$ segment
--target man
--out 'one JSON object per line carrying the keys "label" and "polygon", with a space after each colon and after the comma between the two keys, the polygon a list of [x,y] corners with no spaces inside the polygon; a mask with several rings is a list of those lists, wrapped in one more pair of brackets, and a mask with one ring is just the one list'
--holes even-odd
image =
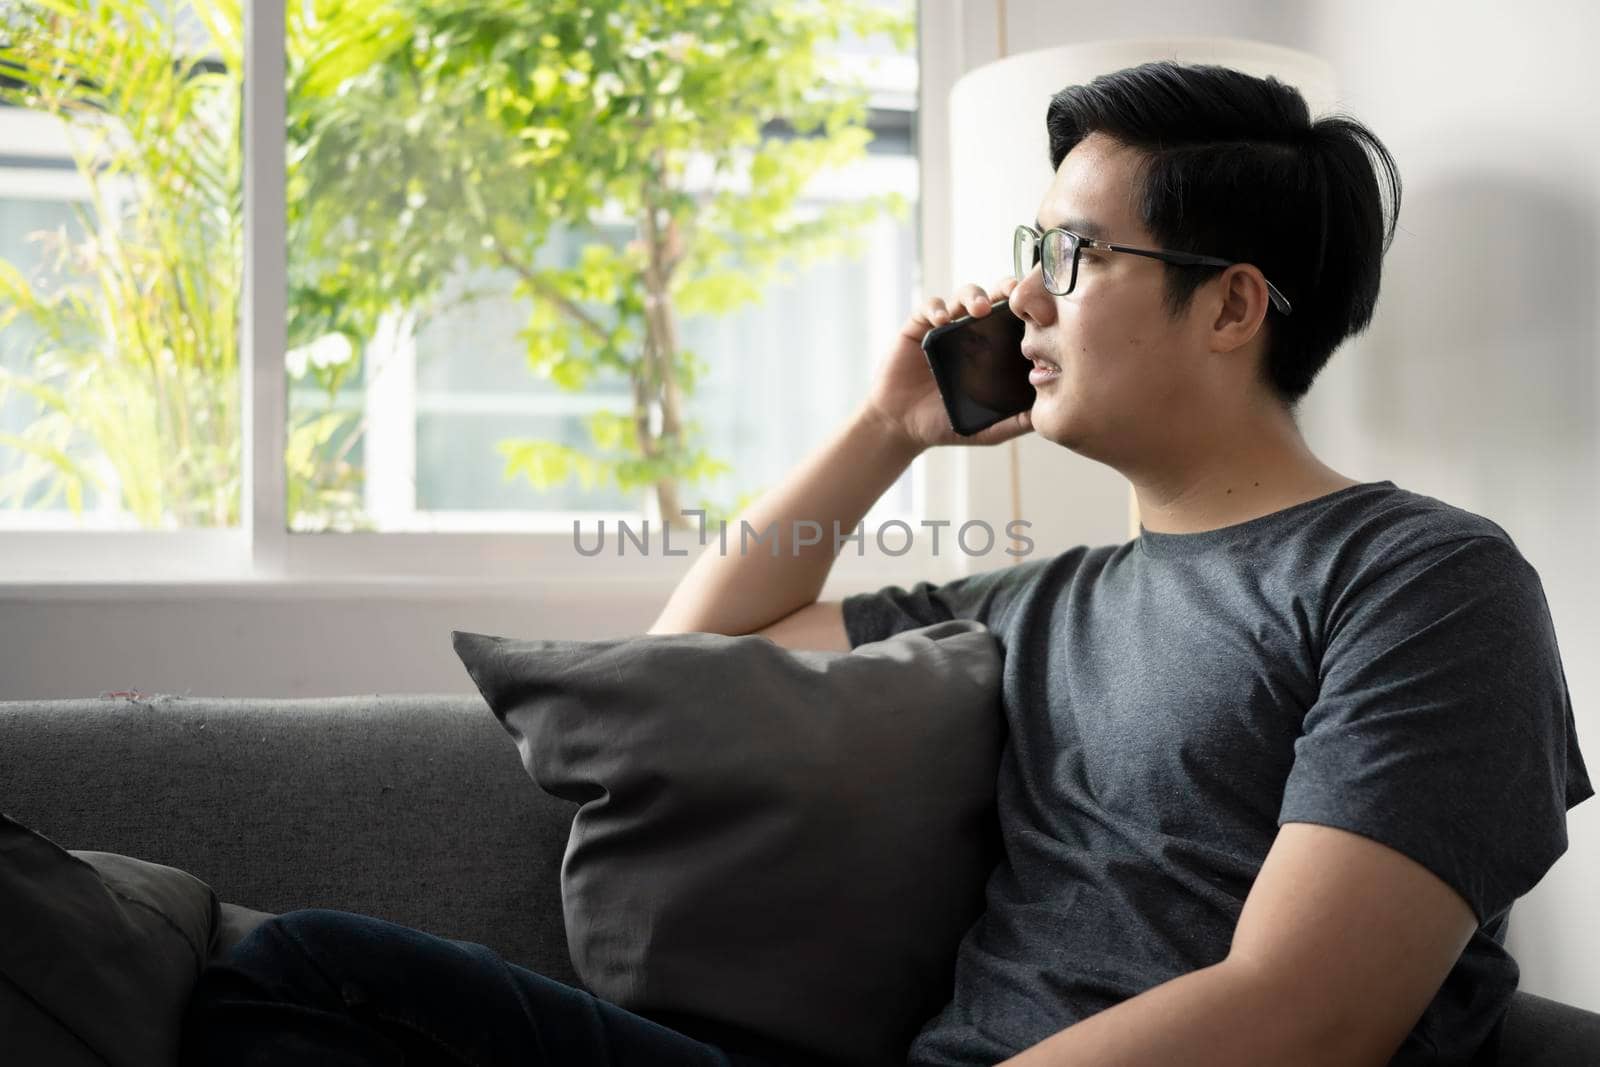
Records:
{"label": "man", "polygon": [[[865,402],[832,438],[741,517],[759,531],[809,520],[848,532],[923,448],[992,444],[1029,431],[1124,473],[1138,494],[1140,536],[961,578],[818,601],[834,555],[828,540],[792,555],[702,553],[650,632],[760,633],[787,647],[844,650],[944,618],[978,618],[998,635],[1006,657],[1003,704],[1010,732],[997,786],[1005,855],[987,883],[986,909],[959,946],[953,997],[910,1047],[915,1066],[1466,1064],[1504,1013],[1519,970],[1502,945],[1508,909],[1566,850],[1565,811],[1592,795],[1539,575],[1495,522],[1385,481],[1360,482],[1322,464],[1298,433],[1294,408],[1338,345],[1370,323],[1386,244],[1380,177],[1398,213],[1400,182],[1387,149],[1360,124],[1339,116],[1312,121],[1295,89],[1226,69],[1155,63],[1063,89],[1047,110],[1053,178],[1033,224],[1017,234],[1018,276],[986,293],[975,285],[918,309],[896,340]],[[1002,296],[1027,325],[1023,353],[1037,364],[1035,406],[968,439],[952,433],[919,346],[928,329],[966,314],[987,315]],[[1174,252],[1216,257],[1229,265],[1186,266]]]}

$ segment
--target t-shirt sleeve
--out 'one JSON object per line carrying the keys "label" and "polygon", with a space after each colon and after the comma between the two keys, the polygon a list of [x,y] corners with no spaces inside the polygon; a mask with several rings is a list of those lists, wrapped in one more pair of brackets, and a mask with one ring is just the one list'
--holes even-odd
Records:
{"label": "t-shirt sleeve", "polygon": [[1549,610],[1537,572],[1509,541],[1483,535],[1431,547],[1348,587],[1329,608],[1317,699],[1304,718],[1277,821],[1325,824],[1362,834],[1408,855],[1456,889],[1484,924],[1533,887],[1568,847],[1565,812],[1594,793],[1577,741],[1573,712]]}
{"label": "t-shirt sleeve", "polygon": [[1051,560],[1034,560],[971,574],[939,584],[921,580],[908,589],[894,584],[878,590],[847,595],[840,604],[850,648],[887,638],[899,632],[958,618],[980,621],[993,630],[999,629],[1012,602]]}

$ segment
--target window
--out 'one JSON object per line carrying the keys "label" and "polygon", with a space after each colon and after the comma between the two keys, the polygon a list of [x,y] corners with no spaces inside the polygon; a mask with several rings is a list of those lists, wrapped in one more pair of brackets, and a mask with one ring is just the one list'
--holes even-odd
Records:
{"label": "window", "polygon": [[[687,86],[710,69],[738,69],[715,53],[744,39],[702,14],[676,17],[704,34],[654,25],[661,14],[639,5],[596,6],[591,18],[575,4],[511,14],[461,14],[444,27],[396,17],[376,31],[341,18],[290,17],[290,434],[319,425],[316,455],[291,450],[289,523],[297,531],[527,529],[575,515],[660,513],[652,482],[607,478],[607,453],[622,467],[642,409],[629,386],[649,384],[641,354],[653,335],[644,296],[643,244],[650,158],[595,159],[634,111],[707,147],[653,192],[709,198],[715,187],[702,166],[725,131],[716,111],[700,126],[679,114],[701,104]],[[903,216],[881,212],[862,226],[863,251],[808,265],[725,313],[677,315],[669,358],[699,370],[678,414],[711,474],[671,479],[681,507],[703,506],[728,516],[790,469],[865,391],[875,357],[911,303],[917,165],[909,133],[915,104],[916,61],[882,34],[865,40],[848,35],[826,55],[869,92],[870,150],[853,167],[820,175],[797,206],[802,213],[894,192],[907,199]],[[529,155],[556,164],[564,144],[614,190],[570,212],[555,210],[564,170],[551,165],[548,191],[511,149],[507,130],[534,146]],[[623,268],[620,287],[602,297],[560,277],[594,263]],[[619,102],[656,76],[677,85],[671,111],[643,94],[624,111]],[[629,314],[637,330],[610,361],[597,354],[608,332]],[[885,498],[879,511],[911,513],[910,477]],[[645,433],[658,432],[670,400],[663,394]],[[715,100],[732,124],[750,114]],[[544,46],[501,45],[546,34]],[[876,5],[910,19],[908,3]],[[507,449],[528,450],[516,470]],[[769,124],[769,137],[786,133],[781,119]],[[500,67],[510,56],[533,72]]]}
{"label": "window", "polygon": [[[162,19],[177,25],[171,78],[144,91],[172,171],[192,184],[116,181],[98,202],[86,158],[71,148],[73,128],[15,91],[25,79],[1,75],[0,122],[0,259],[46,303],[71,287],[71,276],[46,277],[47,230],[82,248],[127,246],[176,281],[119,306],[111,293],[82,289],[101,363],[74,378],[57,455],[36,440],[43,402],[21,382],[46,368],[44,326],[24,307],[0,337],[0,367],[11,373],[0,407],[0,488],[27,486],[0,500],[0,539],[20,530],[210,529],[241,534],[245,557],[295,566],[315,558],[301,534],[570,532],[575,518],[660,516],[652,482],[589,481],[541,461],[510,477],[508,444],[535,442],[541,457],[594,453],[596,421],[625,441],[636,410],[628,376],[592,367],[575,389],[570,368],[535,367],[528,340],[533,303],[518,277],[531,266],[577,272],[595,248],[625,249],[640,239],[639,213],[605,201],[580,226],[559,218],[542,230],[532,259],[495,264],[456,253],[491,236],[461,221],[468,208],[427,181],[495,153],[467,123],[410,142],[393,134],[441,115],[440,94],[481,101],[485,84],[466,81],[472,64],[437,45],[446,30],[417,24],[405,4],[366,3],[358,25],[337,20],[359,5],[292,4],[279,39],[244,55],[242,26],[208,22],[182,1],[148,0],[154,31],[95,37],[82,28],[55,41],[63,52],[162,47]],[[677,317],[677,342],[696,374],[682,413],[701,451],[678,502],[729,516],[780,478],[864,395],[873,367],[917,294],[916,56],[885,38],[844,36],[826,55],[869,87],[865,156],[808,182],[796,206],[802,218],[892,192],[904,198],[904,212],[876,211],[848,231],[858,248],[788,269],[752,302]],[[394,94],[370,93],[372,127],[315,125],[317,92],[359,97],[358,73],[376,68],[388,32],[444,72],[395,65],[384,77],[411,76],[417,108],[396,107]],[[329,179],[338,136],[413,152],[401,165],[368,170],[345,184]],[[275,101],[285,203],[277,237],[249,228],[247,182],[256,188],[256,221],[274,218],[271,131]],[[918,514],[921,459],[868,515],[868,524]],[[84,432],[93,391],[125,400],[123,431]],[[517,186],[466,181],[455,188],[503,198],[493,220],[515,223]],[[377,552],[386,567],[404,569],[421,542],[393,542]],[[683,193],[710,197],[719,180],[689,166]],[[239,72],[274,68],[287,72],[285,96]],[[265,2],[237,13],[268,29],[284,12]],[[340,287],[353,270],[377,267],[386,286]],[[283,450],[279,473],[249,455],[274,442]],[[127,92],[99,125],[129,119],[135,98]],[[398,221],[453,219],[397,238]],[[871,6],[912,16],[911,0],[874,0]],[[127,121],[110,143],[138,155]],[[0,64],[15,60],[16,34],[0,41]],[[62,460],[83,472],[75,490]],[[278,387],[263,365],[281,366]],[[261,429],[275,415],[282,435]],[[672,44],[643,40],[644,53]],[[781,119],[762,132],[784,135]]]}
{"label": "window", "polygon": [[[62,284],[47,276],[52,254],[64,242],[76,244],[84,240],[79,210],[88,200],[88,185],[77,173],[63,138],[53,145],[47,135],[60,132],[46,127],[16,109],[0,109],[0,144],[6,147],[0,158],[0,259],[31,284],[42,301],[59,300]],[[0,444],[0,505],[40,526],[60,524],[69,513],[67,495],[74,485],[90,520],[111,525],[116,519],[115,493],[51,475],[52,424],[42,426],[31,441],[23,435],[48,412],[48,405],[15,384],[11,378],[27,376],[35,369],[35,355],[49,342],[44,327],[10,300],[12,315],[0,332]],[[103,455],[90,461],[104,483],[113,479]]]}
{"label": "window", "polygon": [[0,516],[6,526],[169,529],[236,526],[239,518],[239,415],[236,334],[240,257],[236,134],[236,80],[194,49],[193,21],[180,19],[178,40],[165,40],[153,24],[122,31],[85,10],[54,11],[25,3],[9,8],[0,43],[0,207]]}

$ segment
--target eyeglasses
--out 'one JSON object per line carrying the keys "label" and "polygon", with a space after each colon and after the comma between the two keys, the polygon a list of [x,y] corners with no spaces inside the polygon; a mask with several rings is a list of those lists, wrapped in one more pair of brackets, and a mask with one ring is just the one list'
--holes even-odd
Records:
{"label": "eyeglasses", "polygon": [[[1075,286],[1080,253],[1084,247],[1144,256],[1180,265],[1224,267],[1234,265],[1233,261],[1193,253],[1135,248],[1081,236],[1061,228],[1051,228],[1042,234],[1032,226],[1023,223],[1015,229],[1013,250],[1015,275],[1019,282],[1043,259],[1045,289],[1053,295],[1063,296],[1072,292]],[[1267,281],[1270,302],[1284,315],[1290,315],[1292,308],[1290,302],[1271,282]],[[1064,272],[1066,276],[1065,286],[1060,283]]]}

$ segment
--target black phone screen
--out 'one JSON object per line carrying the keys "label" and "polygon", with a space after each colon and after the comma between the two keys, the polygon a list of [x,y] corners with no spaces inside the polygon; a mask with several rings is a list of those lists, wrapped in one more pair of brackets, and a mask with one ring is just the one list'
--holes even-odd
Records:
{"label": "black phone screen", "polygon": [[1027,379],[1033,365],[1020,352],[1026,324],[1009,309],[1007,300],[993,302],[989,315],[979,318],[965,316],[929,330],[921,343],[945,405],[954,432],[964,436],[972,435],[1004,418],[1032,408],[1037,391]]}

